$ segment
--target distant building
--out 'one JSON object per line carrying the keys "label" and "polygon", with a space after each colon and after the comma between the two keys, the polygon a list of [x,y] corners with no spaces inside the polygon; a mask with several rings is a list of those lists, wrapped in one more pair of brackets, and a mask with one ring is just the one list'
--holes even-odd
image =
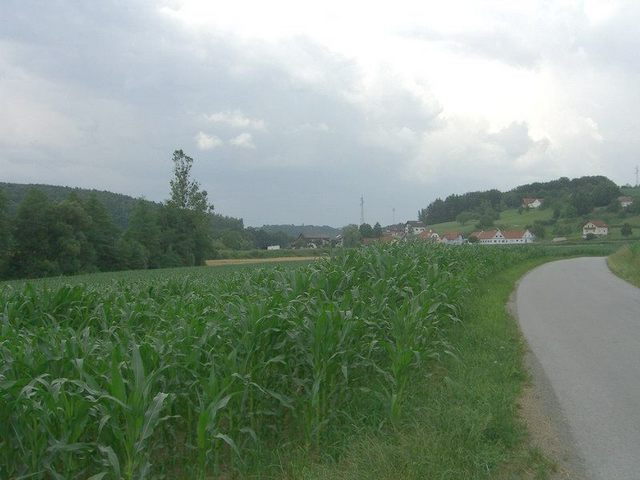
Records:
{"label": "distant building", "polygon": [[405,234],[412,235],[416,235],[420,234],[425,231],[426,231],[427,227],[423,222],[419,221],[407,221],[404,226],[404,230]]}
{"label": "distant building", "polygon": [[445,232],[440,238],[440,242],[442,243],[454,245],[460,245],[464,243],[464,237],[462,233],[456,232]]}
{"label": "distant building", "polygon": [[404,225],[400,223],[401,224],[396,224],[388,226],[385,230],[385,234],[389,234],[395,238],[402,238],[405,234],[405,227]]}
{"label": "distant building", "polygon": [[502,231],[499,229],[496,230],[482,231],[475,232],[471,235],[477,238],[479,244],[524,244],[531,243],[535,240],[535,236],[528,230],[521,231],[523,230]]}
{"label": "distant building", "polygon": [[538,208],[543,204],[544,200],[545,199],[539,198],[532,198],[526,197],[522,199],[522,207],[525,208]]}
{"label": "distant building", "polygon": [[432,241],[438,241],[440,237],[439,238],[439,234],[429,229],[430,230],[425,230],[415,235],[418,238],[423,240]]}
{"label": "distant building", "polygon": [[268,247],[267,245],[267,250],[280,250],[280,245],[269,245]]}
{"label": "distant building", "polygon": [[620,196],[619,198],[618,196],[618,201],[622,207],[623,208],[625,208],[633,204],[634,199],[632,198],[634,197],[626,196]]}
{"label": "distant building", "polygon": [[602,221],[596,220],[591,220],[584,225],[582,230],[584,231],[582,235],[585,239],[589,233],[597,236],[604,236],[608,235],[608,225]]}
{"label": "distant building", "polygon": [[293,243],[293,248],[312,248],[312,249],[325,247],[326,246],[330,246],[331,242],[331,237],[324,235],[320,235],[312,236],[301,233],[298,237]]}

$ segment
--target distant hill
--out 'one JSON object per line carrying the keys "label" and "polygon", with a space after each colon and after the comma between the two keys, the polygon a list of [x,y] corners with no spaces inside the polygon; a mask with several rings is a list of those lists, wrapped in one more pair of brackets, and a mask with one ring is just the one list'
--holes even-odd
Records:
{"label": "distant hill", "polygon": [[342,233],[342,230],[340,229],[325,225],[321,226],[311,225],[294,225],[292,224],[288,225],[285,224],[281,225],[264,225],[260,227],[269,233],[283,232],[289,236],[296,238],[302,233],[311,236],[329,236],[334,237]]}
{"label": "distant hill", "polygon": [[[137,204],[141,202],[147,203],[153,206],[159,206],[159,203],[108,191],[42,184],[23,184],[0,182],[0,189],[8,199],[8,206],[10,215],[14,213],[30,189],[37,189],[44,193],[52,202],[60,202],[73,193],[84,200],[94,194],[111,215],[114,223],[123,230],[127,228],[131,216]],[[243,220],[214,213],[212,217],[212,227],[214,231],[235,230],[243,231]]]}
{"label": "distant hill", "polygon": [[508,209],[518,209],[522,204],[523,198],[544,198],[543,208],[549,208],[568,215],[583,215],[587,214],[597,207],[605,207],[616,201],[617,197],[621,195],[621,190],[614,182],[603,176],[586,176],[578,178],[570,179],[565,177],[547,182],[539,182],[518,186],[506,192],[502,192],[497,189],[449,195],[445,200],[437,199],[419,212],[419,219],[428,224],[434,224],[454,221],[461,213],[491,216]]}

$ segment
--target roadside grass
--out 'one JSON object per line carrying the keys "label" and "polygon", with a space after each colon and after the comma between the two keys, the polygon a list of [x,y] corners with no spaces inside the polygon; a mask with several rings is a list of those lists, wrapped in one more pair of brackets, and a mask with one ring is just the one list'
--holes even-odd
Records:
{"label": "roadside grass", "polygon": [[621,248],[606,259],[609,267],[612,272],[621,278],[638,287],[640,287],[640,241],[632,244],[626,245]]}
{"label": "roadside grass", "polygon": [[310,465],[303,451],[286,468],[286,478],[335,480],[358,479],[509,479],[546,479],[554,468],[541,452],[529,446],[526,428],[519,419],[517,405],[523,386],[528,379],[523,362],[524,346],[516,323],[507,311],[506,304],[517,280],[530,269],[554,258],[547,257],[528,261],[495,276],[477,289],[467,303],[462,321],[451,330],[450,343],[456,347],[413,385],[406,413],[398,423],[375,433],[367,432],[358,434],[339,461],[321,460]]}

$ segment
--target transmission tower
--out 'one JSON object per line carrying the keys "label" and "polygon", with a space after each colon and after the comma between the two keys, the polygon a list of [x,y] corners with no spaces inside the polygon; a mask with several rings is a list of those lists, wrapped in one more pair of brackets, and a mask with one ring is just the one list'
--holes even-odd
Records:
{"label": "transmission tower", "polygon": [[360,217],[360,223],[361,225],[364,224],[364,199],[363,195],[361,195],[360,202],[360,210],[361,208]]}
{"label": "transmission tower", "polygon": [[636,180],[635,185],[636,187],[640,186],[639,179],[640,170],[638,166],[636,166],[635,170]]}
{"label": "transmission tower", "polygon": [[395,225],[395,216],[396,210],[394,206],[392,209],[392,216],[393,222],[392,220],[392,225]]}

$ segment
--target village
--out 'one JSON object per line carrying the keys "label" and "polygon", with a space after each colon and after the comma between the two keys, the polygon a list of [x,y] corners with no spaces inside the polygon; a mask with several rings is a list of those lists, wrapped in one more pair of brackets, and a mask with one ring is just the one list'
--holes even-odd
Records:
{"label": "village", "polygon": [[[450,231],[440,234],[420,220],[409,220],[404,223],[393,224],[383,228],[380,236],[360,239],[361,244],[366,245],[413,241],[435,242],[450,245],[476,244],[483,245],[521,245],[534,243],[537,239],[536,235],[528,229],[506,229],[496,228],[484,230],[477,230],[469,234],[458,231]],[[344,235],[331,236],[321,235],[300,234],[292,244],[292,248],[297,249],[307,248],[344,247],[345,243]],[[587,220],[582,226],[582,239],[589,239],[599,237],[606,237],[609,233],[609,227],[603,220]],[[545,203],[543,198],[526,198],[522,198],[522,209],[539,209]],[[617,199],[623,209],[633,204],[633,197],[622,196]],[[566,237],[554,237],[551,242],[557,243],[566,241]],[[267,249],[279,249],[275,246]]]}

